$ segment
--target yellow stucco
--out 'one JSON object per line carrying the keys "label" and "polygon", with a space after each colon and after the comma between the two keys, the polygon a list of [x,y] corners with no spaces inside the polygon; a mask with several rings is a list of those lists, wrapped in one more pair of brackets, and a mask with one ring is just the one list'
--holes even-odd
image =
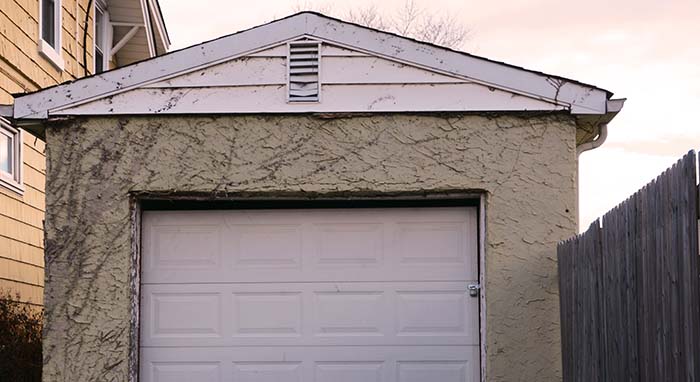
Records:
{"label": "yellow stucco", "polygon": [[482,192],[485,196],[485,223],[486,368],[488,381],[561,381],[556,243],[576,233],[576,127],[574,119],[564,114],[454,115],[376,115],[332,119],[301,116],[141,117],[79,119],[47,127],[48,166],[47,191],[47,277],[44,381],[127,381],[136,344],[131,322],[136,312],[132,304],[132,249],[139,236],[132,222],[133,195],[146,192],[183,193],[223,197],[297,195],[376,195],[449,191]]}

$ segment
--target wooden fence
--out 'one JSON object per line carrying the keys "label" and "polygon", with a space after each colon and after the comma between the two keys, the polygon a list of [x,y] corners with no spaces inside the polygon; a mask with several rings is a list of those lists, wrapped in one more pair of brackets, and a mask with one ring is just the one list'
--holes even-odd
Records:
{"label": "wooden fence", "polygon": [[558,245],[560,288],[563,370],[565,382],[624,381],[660,382],[665,381],[691,382],[700,380],[700,301],[698,235],[698,187],[696,181],[696,155],[692,151],[676,164],[627,200],[593,223],[585,233]]}

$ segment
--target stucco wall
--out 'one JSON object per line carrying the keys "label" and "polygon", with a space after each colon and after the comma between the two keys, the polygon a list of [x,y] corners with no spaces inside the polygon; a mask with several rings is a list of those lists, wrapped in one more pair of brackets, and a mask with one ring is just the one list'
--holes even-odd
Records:
{"label": "stucco wall", "polygon": [[133,233],[129,193],[138,191],[215,192],[220,195],[251,192],[275,194],[280,192],[347,193],[459,190],[483,190],[487,192],[486,225],[487,376],[490,381],[560,381],[559,322],[555,243],[576,233],[576,186],[575,123],[569,116],[552,114],[511,116],[429,116],[391,115],[333,119],[298,116],[159,117],[95,118],[48,126],[46,289],[45,381],[126,381],[129,371],[131,301],[130,274]]}

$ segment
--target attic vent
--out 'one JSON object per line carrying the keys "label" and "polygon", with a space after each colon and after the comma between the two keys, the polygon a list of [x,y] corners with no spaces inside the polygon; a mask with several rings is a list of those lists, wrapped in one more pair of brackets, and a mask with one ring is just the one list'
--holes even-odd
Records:
{"label": "attic vent", "polygon": [[320,84],[319,83],[320,45],[319,41],[304,40],[289,43],[288,66],[288,76],[289,80],[288,87],[288,102],[315,102],[319,101]]}

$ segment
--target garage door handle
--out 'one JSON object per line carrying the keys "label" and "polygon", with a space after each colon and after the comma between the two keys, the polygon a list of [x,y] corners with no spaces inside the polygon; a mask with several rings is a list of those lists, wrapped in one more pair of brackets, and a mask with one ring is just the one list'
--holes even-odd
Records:
{"label": "garage door handle", "polygon": [[469,284],[468,286],[468,290],[471,297],[477,297],[479,296],[479,292],[481,288],[481,285],[477,283],[478,284]]}

